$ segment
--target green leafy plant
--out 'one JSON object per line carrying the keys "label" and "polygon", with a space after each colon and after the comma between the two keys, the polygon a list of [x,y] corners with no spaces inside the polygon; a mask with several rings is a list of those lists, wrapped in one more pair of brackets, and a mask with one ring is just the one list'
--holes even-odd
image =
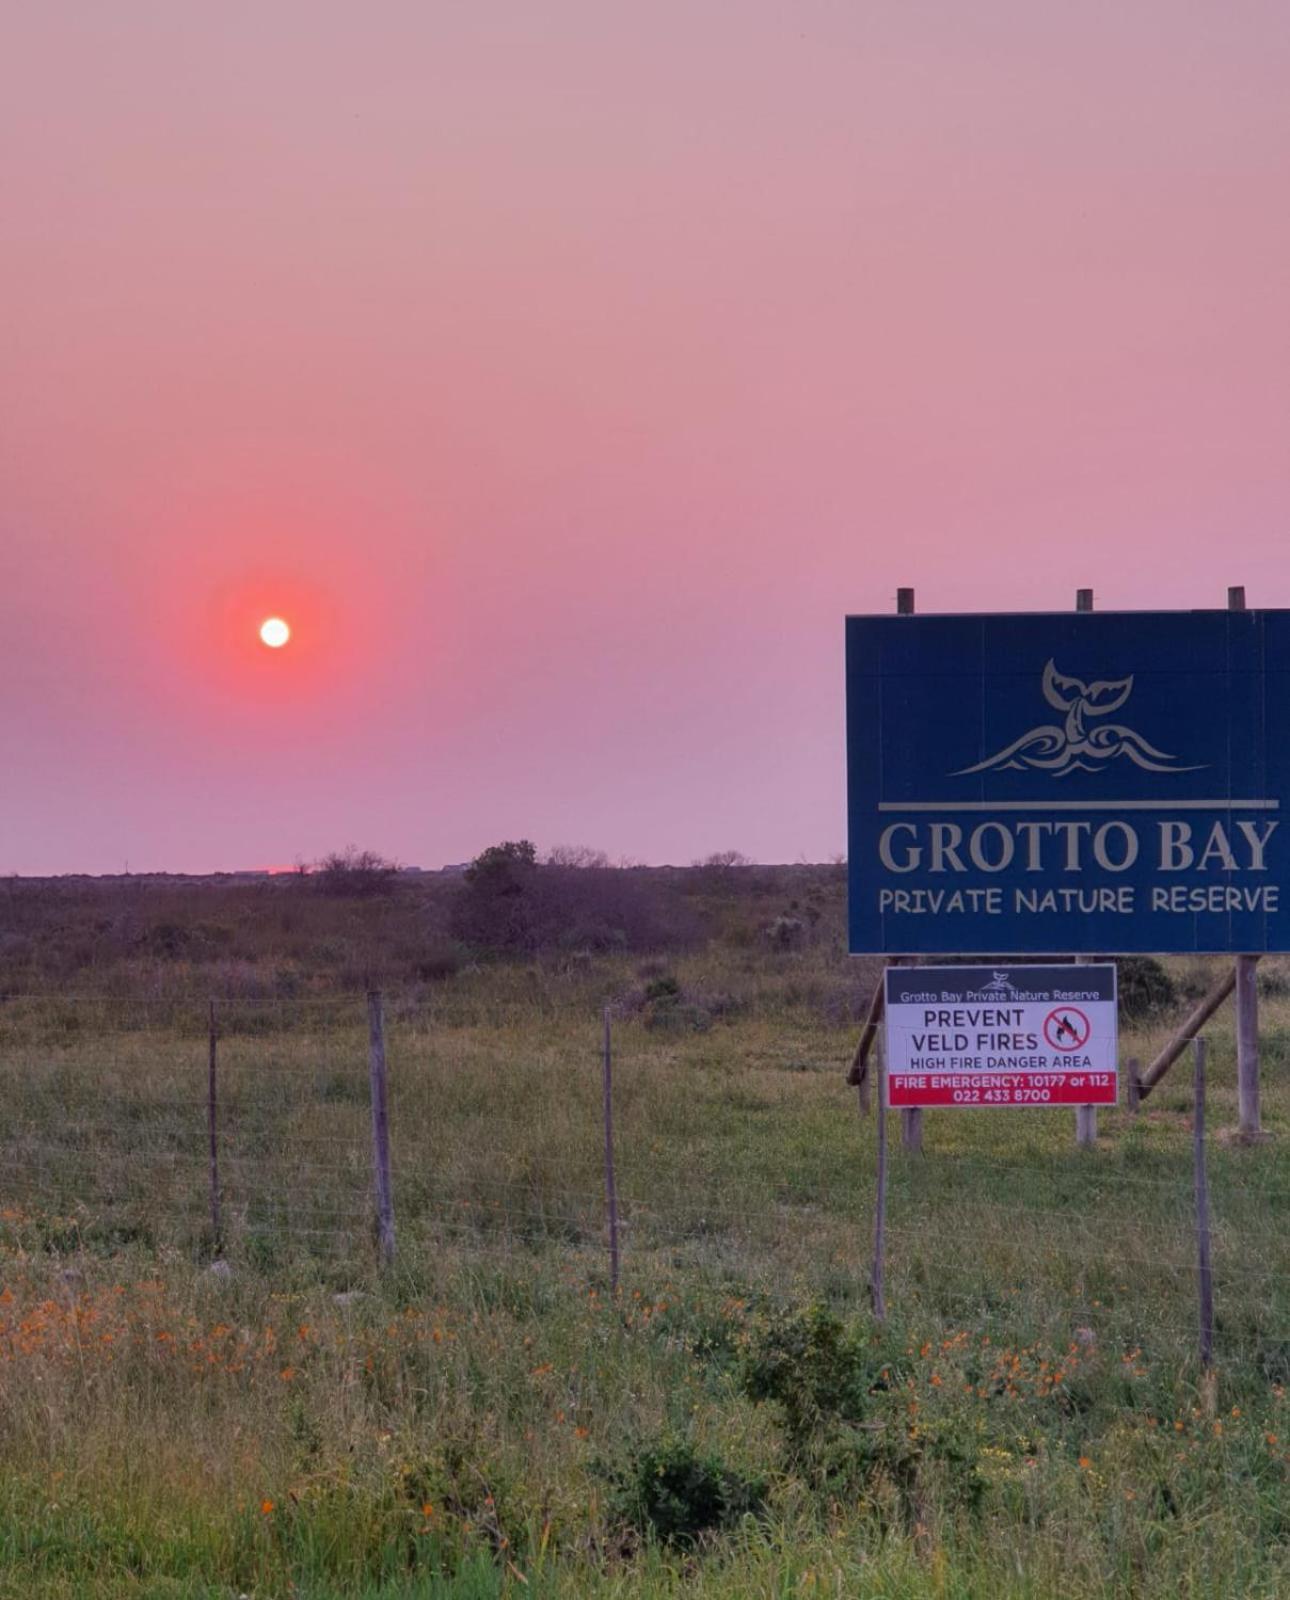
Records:
{"label": "green leafy plant", "polygon": [[690,1440],[668,1434],[644,1446],[627,1466],[609,1469],[611,1518],[641,1534],[669,1544],[690,1545],[705,1533],[729,1527],[746,1515],[757,1515],[764,1507],[767,1486],[765,1479],[750,1477],[730,1468],[717,1453],[700,1451]]}
{"label": "green leafy plant", "polygon": [[749,1399],[778,1403],[789,1450],[794,1457],[803,1457],[840,1423],[860,1423],[869,1411],[871,1387],[881,1379],[882,1362],[875,1361],[874,1352],[834,1314],[820,1306],[774,1314],[756,1334],[745,1355],[741,1384]]}

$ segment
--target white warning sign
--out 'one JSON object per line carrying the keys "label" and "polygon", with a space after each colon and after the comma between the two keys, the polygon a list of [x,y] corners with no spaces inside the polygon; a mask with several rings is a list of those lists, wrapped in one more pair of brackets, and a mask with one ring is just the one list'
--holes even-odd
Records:
{"label": "white warning sign", "polygon": [[1115,965],[1090,965],[891,967],[887,969],[885,998],[888,1100],[893,1107],[939,1106],[1094,1105],[1117,1102],[1117,998]]}

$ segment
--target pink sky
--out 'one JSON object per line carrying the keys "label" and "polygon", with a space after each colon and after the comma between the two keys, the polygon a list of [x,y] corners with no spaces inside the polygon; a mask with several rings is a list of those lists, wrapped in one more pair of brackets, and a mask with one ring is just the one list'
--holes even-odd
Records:
{"label": "pink sky", "polygon": [[[1221,4],[719,0],[270,4],[81,3],[11,7],[0,74],[3,360],[0,364],[0,872],[207,870],[293,861],[354,841],[419,865],[461,860],[503,836],[588,844],[644,861],[682,861],[729,846],[764,860],[820,859],[843,849],[842,614],[891,608],[898,583],[916,585],[920,610],[1063,608],[1087,584],[1104,607],[1222,605],[1228,583],[1245,583],[1251,605],[1290,605],[1290,10],[1276,0]],[[297,640],[277,656],[254,644],[254,627],[272,610],[297,622]]]}

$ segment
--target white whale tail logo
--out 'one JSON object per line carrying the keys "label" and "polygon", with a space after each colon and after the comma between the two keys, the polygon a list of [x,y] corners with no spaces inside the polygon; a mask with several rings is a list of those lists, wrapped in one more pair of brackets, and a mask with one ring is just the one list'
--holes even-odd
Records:
{"label": "white whale tail logo", "polygon": [[1058,672],[1051,658],[1043,672],[1043,695],[1050,705],[1065,713],[1064,724],[1037,726],[991,757],[951,774],[955,776],[991,771],[1037,769],[1060,777],[1077,770],[1095,771],[1124,756],[1139,767],[1154,772],[1194,771],[1200,768],[1179,765],[1176,757],[1158,749],[1129,727],[1115,723],[1089,722],[1120,709],[1128,700],[1134,684],[1134,676],[1112,681],[1099,680],[1090,684]]}
{"label": "white whale tail logo", "polygon": [[975,1000],[1015,1000],[1025,998],[1020,991],[1008,978],[1006,973],[994,971],[990,982],[977,991],[967,991],[967,998]]}

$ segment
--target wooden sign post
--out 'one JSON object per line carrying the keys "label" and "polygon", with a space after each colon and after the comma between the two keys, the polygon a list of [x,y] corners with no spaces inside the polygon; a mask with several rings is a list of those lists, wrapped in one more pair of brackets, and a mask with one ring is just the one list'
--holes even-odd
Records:
{"label": "wooden sign post", "polygon": [[[923,1147],[923,1114],[921,1108],[906,1108],[901,1111],[901,1131],[903,1148],[921,1154]],[[911,587],[897,589],[897,615],[913,615],[915,610],[915,590]]]}
{"label": "wooden sign post", "polygon": [[[1095,1147],[1097,1139],[1097,1109],[1093,1104],[1076,1107],[1076,1144],[1083,1149]],[[1094,608],[1094,593],[1092,589],[1078,589],[1076,595],[1076,612],[1092,612]],[[1077,964],[1082,964],[1088,961],[1089,957],[1076,957]]]}
{"label": "wooden sign post", "polygon": [[[1240,953],[1235,961],[1236,1042],[1237,1048],[1239,1131],[1241,1139],[1252,1142],[1261,1137],[1257,968],[1258,956]],[[1233,586],[1228,589],[1228,607],[1229,611],[1244,612],[1247,607],[1244,586]]]}

